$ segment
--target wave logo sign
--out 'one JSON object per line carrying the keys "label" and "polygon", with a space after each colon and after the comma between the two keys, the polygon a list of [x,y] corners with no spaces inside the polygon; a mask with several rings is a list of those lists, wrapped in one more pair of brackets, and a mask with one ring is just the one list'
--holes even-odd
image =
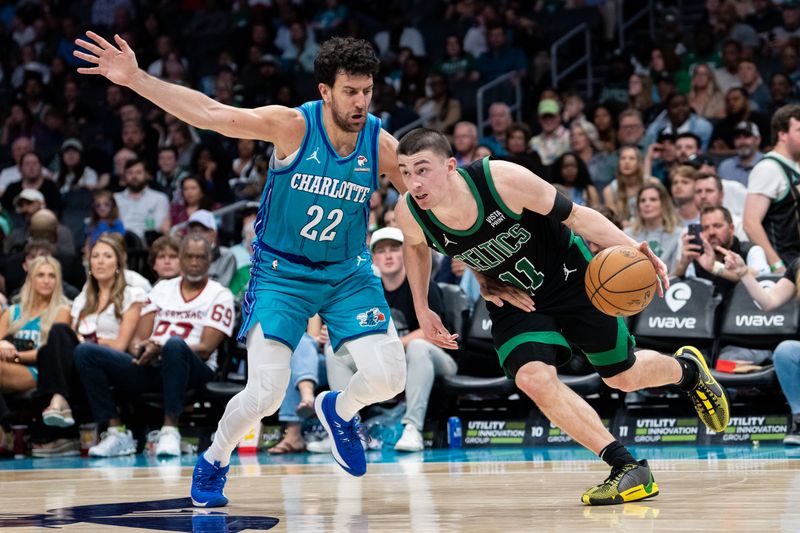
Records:
{"label": "wave logo sign", "polygon": [[670,286],[665,295],[665,300],[667,305],[674,314],[684,307],[691,298],[692,294],[692,289],[687,283],[679,282]]}

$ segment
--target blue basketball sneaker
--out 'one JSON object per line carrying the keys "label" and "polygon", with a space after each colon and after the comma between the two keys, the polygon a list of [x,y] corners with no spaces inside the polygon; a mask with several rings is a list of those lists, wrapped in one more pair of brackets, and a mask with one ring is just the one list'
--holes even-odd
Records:
{"label": "blue basketball sneaker", "polygon": [[213,465],[206,460],[203,453],[201,454],[194,469],[192,477],[191,497],[193,505],[197,507],[221,507],[227,505],[229,499],[223,495],[224,486],[227,480],[226,475],[229,469],[229,465],[221,469],[219,461],[215,462]]}
{"label": "blue basketball sneaker", "polygon": [[331,451],[336,461],[345,471],[354,476],[363,476],[366,472],[366,461],[365,454],[358,431],[358,425],[355,419],[348,421],[343,420],[336,412],[335,407],[339,391],[330,391],[319,394],[315,400],[315,410],[321,423],[331,437],[332,444]]}

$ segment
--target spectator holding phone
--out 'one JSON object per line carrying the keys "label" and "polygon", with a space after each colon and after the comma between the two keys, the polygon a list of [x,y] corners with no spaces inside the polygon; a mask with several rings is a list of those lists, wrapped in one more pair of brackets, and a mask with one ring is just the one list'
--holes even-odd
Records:
{"label": "spectator holding phone", "polygon": [[733,219],[730,212],[723,206],[708,206],[701,211],[700,224],[689,224],[688,230],[681,238],[682,246],[680,259],[672,272],[673,276],[702,278],[711,281],[724,297],[740,278],[733,272],[724,268],[725,249],[746,258],[746,265],[756,275],[769,273],[769,266],[763,248],[747,241],[741,241],[735,236]]}

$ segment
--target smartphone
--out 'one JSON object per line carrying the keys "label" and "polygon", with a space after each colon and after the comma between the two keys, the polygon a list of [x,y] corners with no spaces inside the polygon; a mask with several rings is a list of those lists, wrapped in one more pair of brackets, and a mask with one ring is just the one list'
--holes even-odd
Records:
{"label": "smartphone", "polygon": [[700,234],[702,233],[703,229],[701,224],[693,224],[688,224],[688,233],[691,237],[689,244],[700,246],[702,249],[703,243]]}

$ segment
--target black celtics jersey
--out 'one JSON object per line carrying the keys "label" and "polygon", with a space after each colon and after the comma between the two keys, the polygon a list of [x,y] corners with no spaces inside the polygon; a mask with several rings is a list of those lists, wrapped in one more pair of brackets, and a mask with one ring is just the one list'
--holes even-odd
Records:
{"label": "black celtics jersey", "polygon": [[409,209],[424,231],[428,245],[444,254],[463,261],[473,269],[489,277],[501,280],[536,295],[536,305],[539,310],[552,298],[558,298],[558,290],[567,281],[571,282],[585,270],[572,263],[576,261],[573,254],[565,258],[574,238],[571,230],[558,221],[525,209],[521,215],[513,212],[506,206],[494,186],[489,167],[489,157],[457,169],[470,188],[478,207],[478,216],[472,227],[462,231],[447,227],[435,217],[432,211],[420,209],[410,194],[406,196]]}

